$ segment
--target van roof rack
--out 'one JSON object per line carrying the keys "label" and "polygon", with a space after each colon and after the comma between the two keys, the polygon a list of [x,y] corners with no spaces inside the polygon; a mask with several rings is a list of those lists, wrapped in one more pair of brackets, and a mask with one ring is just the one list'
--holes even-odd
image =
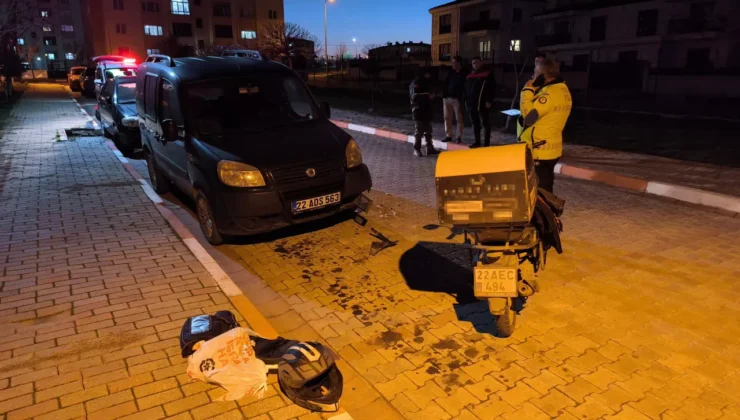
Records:
{"label": "van roof rack", "polygon": [[157,63],[166,62],[169,67],[175,67],[175,63],[173,59],[171,57],[167,55],[157,54],[149,54],[146,59],[145,62],[150,63]]}

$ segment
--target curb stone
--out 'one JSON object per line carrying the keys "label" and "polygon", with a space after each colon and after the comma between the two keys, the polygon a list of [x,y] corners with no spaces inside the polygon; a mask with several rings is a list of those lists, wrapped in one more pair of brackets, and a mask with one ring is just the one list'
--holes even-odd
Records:
{"label": "curb stone", "polygon": [[[619,175],[611,172],[582,168],[567,164],[558,163],[555,167],[555,173],[573,178],[591,181],[643,193],[660,196],[680,201],[728,211],[740,215],[740,198],[708,191],[666,183]],[[332,119],[332,123],[341,128],[398,141],[414,143],[414,136]],[[461,145],[433,140],[434,146],[441,150],[459,150],[468,149],[468,145]]]}

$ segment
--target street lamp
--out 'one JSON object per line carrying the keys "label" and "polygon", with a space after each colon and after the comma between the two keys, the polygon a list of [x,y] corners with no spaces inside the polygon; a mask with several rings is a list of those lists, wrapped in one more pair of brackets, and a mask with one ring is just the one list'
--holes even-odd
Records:
{"label": "street lamp", "polygon": [[358,54],[357,55],[358,50],[357,52],[356,38],[354,37],[353,36],[352,41],[355,47],[356,53],[356,57],[354,58],[357,58]]}
{"label": "street lamp", "polygon": [[325,54],[326,72],[327,82],[328,84],[329,67],[328,44],[328,35],[327,12],[327,3],[332,3],[336,0],[324,0],[325,5],[324,9],[325,37]]}

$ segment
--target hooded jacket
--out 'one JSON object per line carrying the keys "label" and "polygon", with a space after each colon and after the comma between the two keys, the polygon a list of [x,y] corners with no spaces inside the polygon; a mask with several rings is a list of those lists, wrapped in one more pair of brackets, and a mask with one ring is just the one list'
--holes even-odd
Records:
{"label": "hooded jacket", "polygon": [[409,92],[412,111],[412,119],[415,121],[432,121],[432,113],[431,100],[429,96],[429,81],[423,76],[418,76],[410,83]]}
{"label": "hooded jacket", "polygon": [[522,117],[519,123],[523,122],[519,136],[519,141],[527,143],[530,147],[537,142],[546,141],[545,144],[533,150],[533,157],[537,160],[552,160],[562,157],[562,132],[572,109],[572,100],[570,92],[563,79],[557,78],[538,88],[526,87],[521,92],[520,108]]}

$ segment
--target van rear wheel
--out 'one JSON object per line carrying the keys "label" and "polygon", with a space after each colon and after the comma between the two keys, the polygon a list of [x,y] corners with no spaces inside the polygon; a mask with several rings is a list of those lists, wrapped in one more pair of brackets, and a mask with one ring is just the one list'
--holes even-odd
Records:
{"label": "van rear wheel", "polygon": [[212,212],[210,204],[205,195],[201,191],[196,191],[196,210],[199,223],[202,231],[209,243],[213,245],[220,245],[224,243],[224,238],[219,231]]}

